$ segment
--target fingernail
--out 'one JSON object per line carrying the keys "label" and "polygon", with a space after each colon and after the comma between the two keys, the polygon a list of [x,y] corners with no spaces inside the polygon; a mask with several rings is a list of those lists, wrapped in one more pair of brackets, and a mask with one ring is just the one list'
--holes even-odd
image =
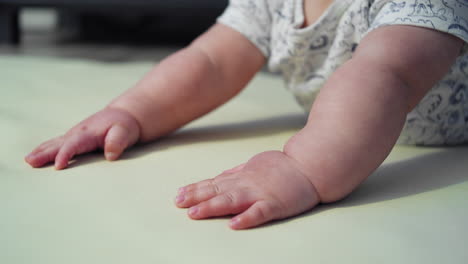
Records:
{"label": "fingernail", "polygon": [[191,207],[188,212],[189,215],[193,215],[197,214],[199,210],[198,207]]}
{"label": "fingernail", "polygon": [[115,160],[118,156],[116,153],[112,152],[106,152],[105,155],[106,159],[109,160]]}
{"label": "fingernail", "polygon": [[179,204],[180,203],[181,203],[185,200],[185,196],[183,195],[178,195],[175,200],[175,202]]}
{"label": "fingernail", "polygon": [[26,161],[27,160],[33,158],[35,155],[36,154],[30,153],[24,157]]}
{"label": "fingernail", "polygon": [[240,219],[236,217],[231,219],[229,224],[231,228],[237,228],[239,226],[240,220]]}
{"label": "fingernail", "polygon": [[178,194],[184,194],[186,190],[186,188],[184,187],[182,187],[178,189]]}

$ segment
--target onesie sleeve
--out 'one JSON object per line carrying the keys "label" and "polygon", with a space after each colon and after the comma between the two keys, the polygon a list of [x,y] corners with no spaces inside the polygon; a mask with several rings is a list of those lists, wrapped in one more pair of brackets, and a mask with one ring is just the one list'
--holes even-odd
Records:
{"label": "onesie sleeve", "polygon": [[229,5],[221,16],[217,20],[216,22],[229,26],[243,35],[249,40],[262,52],[265,57],[269,57],[270,53],[270,39],[271,25],[272,23],[268,0],[230,0]]}
{"label": "onesie sleeve", "polygon": [[[370,31],[382,26],[389,25],[407,25],[416,26],[433,29],[453,35],[458,37],[468,43],[468,0],[407,0],[381,1],[377,0],[377,6],[380,6],[375,14],[374,18],[370,23]],[[372,18],[372,9],[369,14]]]}

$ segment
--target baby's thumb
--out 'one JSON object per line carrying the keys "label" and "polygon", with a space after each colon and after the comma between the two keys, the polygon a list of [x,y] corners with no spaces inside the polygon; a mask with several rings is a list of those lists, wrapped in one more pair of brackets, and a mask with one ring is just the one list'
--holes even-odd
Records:
{"label": "baby's thumb", "polygon": [[131,142],[130,135],[130,131],[126,128],[119,124],[114,124],[108,131],[105,138],[104,143],[104,153],[107,160],[112,161],[118,159],[126,148],[131,144],[135,143]]}

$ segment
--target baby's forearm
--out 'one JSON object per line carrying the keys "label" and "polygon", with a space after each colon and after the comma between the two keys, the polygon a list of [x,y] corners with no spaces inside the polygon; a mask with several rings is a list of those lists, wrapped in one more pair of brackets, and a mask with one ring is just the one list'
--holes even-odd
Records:
{"label": "baby's forearm", "polygon": [[109,106],[126,110],[137,119],[141,127],[140,140],[147,141],[172,131],[222,103],[227,98],[218,98],[216,93],[210,93],[211,87],[220,86],[219,75],[215,68],[201,51],[193,48],[186,48],[169,57],[156,66],[140,81],[136,85],[114,100]]}
{"label": "baby's forearm", "polygon": [[[140,141],[148,141],[166,134],[207,113],[226,102],[242,90],[264,63],[264,57],[257,48],[237,32],[225,26],[218,24],[202,35],[189,46],[164,60],[156,66],[137,84],[112,102],[109,107],[124,109],[135,117],[141,126]],[[244,58],[238,54],[247,55]]]}
{"label": "baby's forearm", "polygon": [[407,114],[422,98],[433,85],[444,76],[456,59],[463,44],[461,40],[447,34],[428,29],[408,26],[390,26],[380,28],[368,34],[362,41],[353,58],[346,63],[335,72],[323,88],[311,111],[307,125],[285,145],[284,152],[296,159],[319,193],[322,202],[330,202],[343,198],[372,173],[383,161],[392,149],[403,127]]}
{"label": "baby's forearm", "polygon": [[297,160],[319,193],[322,202],[331,202],[342,198],[348,194],[377,168],[390,152],[396,141],[403,126],[408,109],[409,100],[408,95],[409,88],[405,82],[392,72],[374,65],[366,65],[366,61],[350,60],[333,75],[324,87],[313,106],[306,127],[288,141],[284,150],[286,154]]}

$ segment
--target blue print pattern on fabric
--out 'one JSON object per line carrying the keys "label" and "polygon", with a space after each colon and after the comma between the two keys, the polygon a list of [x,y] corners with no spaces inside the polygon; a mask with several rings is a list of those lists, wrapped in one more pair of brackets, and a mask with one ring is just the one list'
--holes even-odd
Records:
{"label": "blue print pattern on fabric", "polygon": [[468,8],[467,1],[463,0],[414,0],[410,1],[391,1],[383,8],[381,13],[376,18],[374,24],[374,28],[381,25],[395,25],[399,24],[406,25],[411,25],[425,27],[445,32],[456,36],[468,41]]}
{"label": "blue print pattern on fabric", "polygon": [[[430,91],[407,117],[407,121],[399,141],[401,143],[424,145],[447,145],[463,143],[468,141],[468,101],[467,94],[468,76],[467,72],[468,58],[467,45],[465,44],[464,50],[447,74]],[[468,1],[456,0],[412,0],[408,1],[389,1],[376,16],[370,30],[374,30],[380,26],[393,25],[409,25],[429,28],[457,36],[467,42],[468,38]]]}
{"label": "blue print pattern on fabric", "polygon": [[466,41],[462,52],[444,78],[438,82],[407,117],[407,121],[399,141],[401,143],[427,145],[456,144],[468,141],[468,43],[468,0],[335,0],[320,18],[312,25],[302,29],[304,19],[303,0],[231,0],[229,6],[218,21],[237,30],[257,46],[268,59],[268,66],[270,70],[283,76],[286,86],[292,93],[300,105],[308,112],[317,94],[330,75],[345,62],[349,60],[363,38],[370,32],[384,26],[399,25],[408,25],[428,28],[453,35]]}

